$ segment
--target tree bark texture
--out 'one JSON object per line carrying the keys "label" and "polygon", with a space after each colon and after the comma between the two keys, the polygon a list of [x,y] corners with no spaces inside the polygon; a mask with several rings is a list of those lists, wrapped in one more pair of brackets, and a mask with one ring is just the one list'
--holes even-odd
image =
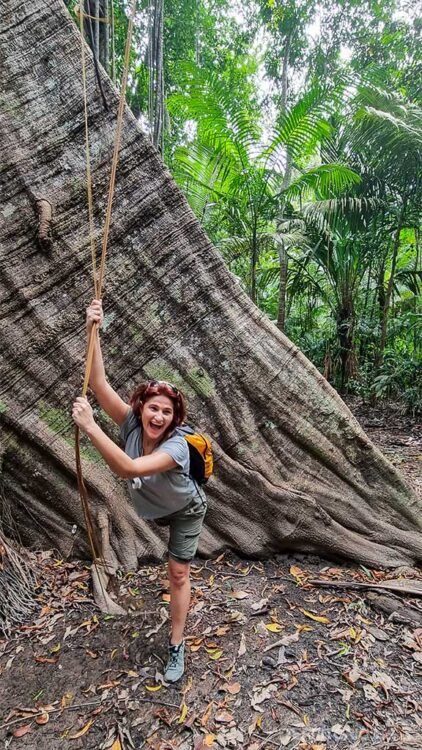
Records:
{"label": "tree bark texture", "polygon": [[[249,300],[207,239],[172,178],[130,112],[126,110],[110,238],[104,304],[106,315],[102,339],[109,379],[124,397],[144,378],[165,378],[183,387],[189,400],[191,421],[213,435],[216,457],[216,474],[209,484],[210,509],[199,550],[209,556],[227,547],[249,556],[266,556],[276,551],[299,550],[349,558],[374,566],[411,564],[422,558],[421,504],[397,472],[371,443],[341,399],[306,358]],[[23,542],[56,547],[63,555],[88,553],[75,477],[70,407],[81,386],[85,347],[84,310],[93,295],[87,213],[82,90],[78,31],[61,0],[3,0],[0,40],[2,86],[0,160],[1,218],[0,311],[0,404],[2,501],[11,507]],[[83,465],[94,514],[106,517],[111,547],[119,565],[134,567],[139,556],[163,554],[166,530],[138,520],[127,498],[125,487],[88,453]],[[108,110],[100,97],[91,56],[87,51],[89,109],[96,228],[101,239],[118,101],[112,82],[101,72]],[[51,247],[39,245],[37,203],[42,199],[52,204]]]}

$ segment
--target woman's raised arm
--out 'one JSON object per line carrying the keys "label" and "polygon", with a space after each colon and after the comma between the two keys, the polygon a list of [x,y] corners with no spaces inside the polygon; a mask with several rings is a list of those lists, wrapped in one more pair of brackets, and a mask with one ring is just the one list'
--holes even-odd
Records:
{"label": "woman's raised arm", "polygon": [[99,328],[103,321],[102,301],[94,299],[87,309],[86,318],[86,322],[88,341],[89,342],[92,328],[95,327],[95,336],[93,356],[89,385],[101,407],[115,423],[119,426],[124,422],[130,408],[110,385],[106,378],[100,342]]}

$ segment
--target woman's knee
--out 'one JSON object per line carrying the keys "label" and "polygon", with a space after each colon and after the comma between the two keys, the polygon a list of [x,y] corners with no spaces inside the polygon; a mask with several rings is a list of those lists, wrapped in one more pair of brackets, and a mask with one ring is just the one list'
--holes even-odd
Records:
{"label": "woman's knee", "polygon": [[184,586],[189,579],[190,571],[190,563],[183,563],[170,559],[168,566],[168,570],[170,582],[176,587],[180,587]]}

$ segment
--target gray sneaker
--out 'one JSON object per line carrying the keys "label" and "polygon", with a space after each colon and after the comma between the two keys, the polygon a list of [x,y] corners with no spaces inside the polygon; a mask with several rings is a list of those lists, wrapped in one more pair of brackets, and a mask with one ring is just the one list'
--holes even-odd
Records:
{"label": "gray sneaker", "polygon": [[182,676],[184,672],[184,657],[185,645],[183,641],[177,646],[169,645],[169,657],[164,674],[164,678],[166,682],[170,682],[172,683],[178,681]]}

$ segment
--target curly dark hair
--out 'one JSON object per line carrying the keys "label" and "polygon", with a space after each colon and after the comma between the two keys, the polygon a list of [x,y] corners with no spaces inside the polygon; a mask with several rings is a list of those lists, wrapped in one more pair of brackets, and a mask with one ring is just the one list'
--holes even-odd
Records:
{"label": "curly dark hair", "polygon": [[163,395],[170,399],[173,405],[174,415],[170,426],[166,433],[166,436],[178,426],[184,423],[186,416],[186,403],[185,398],[181,391],[169,382],[157,380],[152,380],[138,386],[132,394],[129,400],[130,405],[134,413],[139,416],[141,412],[141,407],[151,398],[158,395]]}

